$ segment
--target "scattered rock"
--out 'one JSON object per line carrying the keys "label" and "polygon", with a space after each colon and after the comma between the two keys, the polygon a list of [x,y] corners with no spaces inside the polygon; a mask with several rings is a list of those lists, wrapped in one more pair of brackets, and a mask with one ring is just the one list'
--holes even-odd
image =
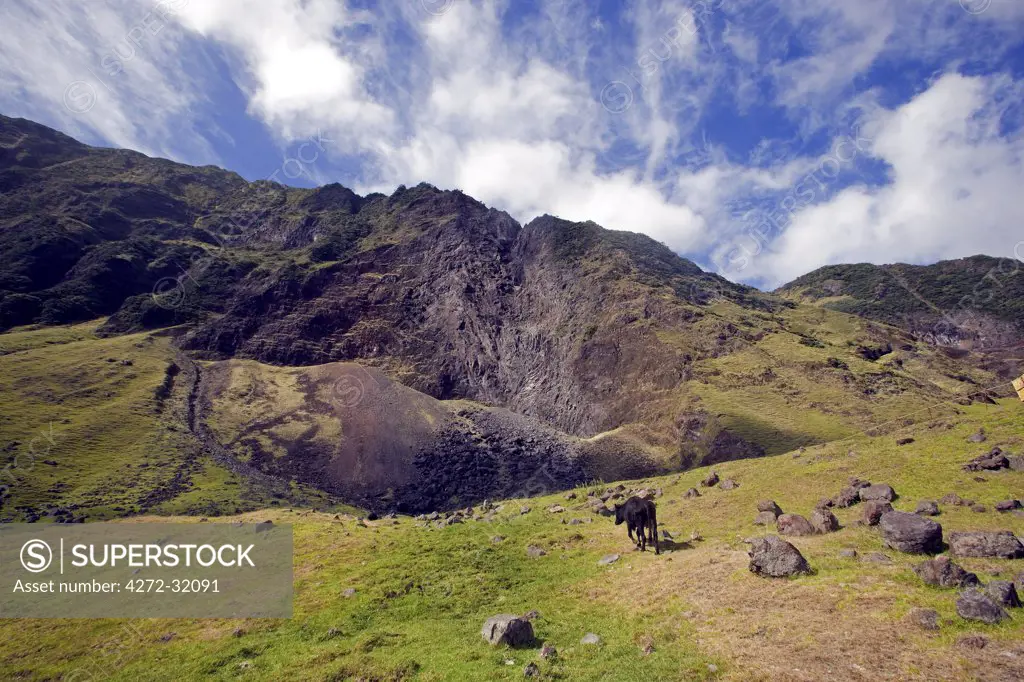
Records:
{"label": "scattered rock", "polygon": [[235,628],[232,633],[233,638],[239,638],[245,635],[246,631],[242,628]]}
{"label": "scattered rock", "polygon": [[776,519],[778,530],[780,534],[790,536],[803,536],[815,534],[815,529],[805,517],[797,514],[783,514]]}
{"label": "scattered rock", "polygon": [[987,637],[977,634],[961,635],[956,641],[956,646],[969,649],[982,649],[986,647],[989,641]]}
{"label": "scattered rock", "polygon": [[911,437],[905,437],[907,438],[896,439],[896,446],[902,446],[914,443],[915,439]]}
{"label": "scattered rock", "polygon": [[954,493],[949,493],[941,498],[940,502],[945,505],[962,506],[964,505],[964,500],[958,495]]}
{"label": "scattered rock", "polygon": [[158,641],[165,643],[172,641],[176,636],[176,632],[171,632],[160,636]]}
{"label": "scattered rock", "polygon": [[974,512],[979,513],[983,513],[987,512],[987,508],[984,504],[976,503],[971,505],[970,504],[970,509]]}
{"label": "scattered rock", "polygon": [[990,624],[995,624],[1009,617],[1006,611],[983,592],[977,588],[968,588],[956,599],[956,610],[961,617],[968,620],[976,620]]}
{"label": "scattered rock", "polygon": [[534,558],[544,557],[547,553],[544,549],[534,545],[529,545],[526,550],[527,556]]}
{"label": "scattered rock", "polygon": [[1019,455],[1017,456],[1007,456],[1008,468],[1015,471],[1024,471],[1024,456]]}
{"label": "scattered rock", "polygon": [[520,515],[524,515],[528,514],[531,510],[532,509],[528,506],[521,506],[520,511]]}
{"label": "scattered rock", "polygon": [[859,489],[859,499],[864,502],[875,500],[880,500],[890,502],[896,498],[896,494],[893,488],[886,484],[873,484]]}
{"label": "scattered rock", "polygon": [[1000,605],[1005,607],[1020,608],[1022,604],[1014,584],[1011,582],[1003,580],[993,580],[985,588],[986,594],[995,602]]}
{"label": "scattered rock", "polygon": [[561,513],[565,511],[565,508],[560,505],[553,505],[547,508],[548,513]]}
{"label": "scattered rock", "polygon": [[505,540],[506,539],[504,536],[496,535],[491,538],[491,543],[494,544],[499,544]]}
{"label": "scattered rock", "polygon": [[926,500],[922,500],[917,503],[914,513],[925,516],[936,516],[940,514],[940,511],[938,505],[935,501]]}
{"label": "scattered rock", "polygon": [[777,517],[773,512],[763,511],[757,514],[753,522],[756,525],[773,525],[776,523]]}
{"label": "scattered rock", "polygon": [[689,488],[683,495],[684,498],[689,499],[696,498],[701,496],[700,492],[695,488]]}
{"label": "scattered rock", "polygon": [[1024,594],[1024,570],[1015,576],[1013,581],[1016,588],[1019,594]]}
{"label": "scattered rock", "polygon": [[818,508],[813,513],[810,522],[814,529],[819,533],[823,534],[837,531],[839,528],[839,522],[835,515],[826,508]]}
{"label": "scattered rock", "polygon": [[933,609],[923,608],[913,608],[907,615],[907,621],[925,630],[936,631],[940,629],[938,612]]}
{"label": "scattered rock", "polygon": [[719,485],[720,489],[725,490],[732,490],[739,487],[739,484],[732,479],[725,479]]}
{"label": "scattered rock", "polygon": [[951,552],[954,556],[971,557],[1002,558],[1007,559],[1024,558],[1024,547],[1011,531],[970,531],[968,532],[954,532],[950,534],[949,541]]}
{"label": "scattered rock", "polygon": [[906,512],[891,511],[882,514],[879,524],[884,542],[886,546],[902,552],[914,554],[926,554],[937,553],[942,550],[942,530],[941,525],[930,519]]}
{"label": "scattered rock", "polygon": [[541,614],[538,610],[534,609],[529,611],[525,614],[523,616],[526,620],[533,621],[539,618]]}
{"label": "scattered rock", "polygon": [[751,539],[750,559],[749,570],[757,575],[771,577],[784,577],[802,574],[809,574],[811,570],[809,564],[799,551],[790,543],[777,536],[770,535]]}
{"label": "scattered rock", "polygon": [[962,588],[980,586],[980,581],[974,573],[967,572],[944,555],[940,555],[915,566],[913,570],[924,582],[930,585],[947,588]]}
{"label": "scattered rock", "polygon": [[981,443],[986,441],[987,438],[982,428],[978,433],[973,434],[967,438],[967,442],[972,443]]}
{"label": "scattered rock", "polygon": [[712,487],[719,483],[719,475],[715,472],[711,472],[701,483],[702,486],[707,487]]}
{"label": "scattered rock", "polygon": [[891,564],[892,562],[890,557],[882,553],[877,552],[873,552],[861,557],[863,562],[883,564]]}
{"label": "scattered rock", "polygon": [[857,550],[850,548],[845,548],[839,551],[839,556],[843,558],[857,558],[858,554]]}
{"label": "scattered rock", "polygon": [[878,524],[883,514],[894,511],[889,502],[881,500],[871,500],[864,505],[862,520],[864,524],[870,526],[874,526]]}
{"label": "scattered rock", "polygon": [[247,670],[253,668],[253,663],[247,660],[243,660],[238,663],[238,668],[243,670]]}
{"label": "scattered rock", "polygon": [[599,566],[604,566],[609,565],[619,560],[620,556],[617,554],[612,554],[604,557],[597,562]]}
{"label": "scattered rock", "polygon": [[581,644],[588,645],[598,645],[602,642],[599,636],[593,633],[587,633],[580,641]]}
{"label": "scattered rock", "polygon": [[346,588],[342,593],[343,598],[352,598],[357,594],[357,590],[354,588]]}
{"label": "scattered rock", "polygon": [[557,657],[557,649],[552,645],[545,643],[541,648],[539,655],[542,659],[548,660]]}
{"label": "scattered rock", "polygon": [[757,511],[762,512],[771,512],[777,516],[782,516],[782,507],[776,504],[774,500],[762,500],[757,503]]}
{"label": "scattered rock", "polygon": [[499,614],[488,619],[483,625],[481,632],[482,637],[493,646],[504,644],[514,647],[532,644],[534,640],[534,634],[532,626],[529,620],[513,614]]}
{"label": "scattered rock", "polygon": [[535,677],[540,674],[540,670],[538,666],[533,662],[529,662],[524,668],[524,677]]}
{"label": "scattered rock", "polygon": [[1009,467],[1009,460],[998,447],[992,449],[989,453],[980,456],[972,460],[963,466],[963,469],[967,471],[997,470]]}
{"label": "scattered rock", "polygon": [[1004,512],[1013,511],[1022,507],[1022,504],[1019,500],[1013,499],[999,502],[994,505],[995,511]]}
{"label": "scattered rock", "polygon": [[845,508],[851,506],[859,501],[859,489],[855,487],[851,486],[843,489],[833,500],[835,507]]}
{"label": "scattered rock", "polygon": [[707,664],[707,668],[708,672],[712,674],[716,674],[718,672],[718,668],[717,665],[713,664]]}

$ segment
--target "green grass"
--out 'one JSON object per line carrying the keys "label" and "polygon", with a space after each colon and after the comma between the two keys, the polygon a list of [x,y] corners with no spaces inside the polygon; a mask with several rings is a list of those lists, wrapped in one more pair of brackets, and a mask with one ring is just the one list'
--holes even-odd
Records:
{"label": "green grass", "polygon": [[[894,507],[911,511],[919,499],[937,499],[949,491],[990,505],[1024,491],[1024,472],[985,472],[982,482],[960,468],[965,461],[996,444],[1016,453],[1024,444],[1023,405],[1005,400],[996,406],[966,406],[959,415],[906,429],[917,441],[897,448],[894,435],[855,438],[764,459],[731,462],[714,468],[741,483],[737,490],[704,489],[700,499],[682,499],[682,493],[706,475],[705,469],[634,483],[664,489],[658,501],[660,526],[683,540],[698,530],[704,539],[657,556],[632,553],[623,529],[600,517],[579,525],[562,525],[561,520],[590,517],[581,488],[574,502],[560,493],[526,501],[534,511],[520,516],[520,501],[507,502],[494,523],[470,522],[439,529],[423,528],[410,518],[359,525],[353,518],[278,508],[237,518],[295,524],[295,616],[289,620],[139,620],[126,632],[121,621],[21,621],[0,623],[0,669],[27,679],[57,679],[73,670],[93,667],[110,680],[256,679],[277,680],[450,680],[521,679],[527,662],[537,662],[545,679],[579,680],[724,679],[844,679],[859,668],[879,679],[973,679],[981,662],[955,642],[963,634],[980,632],[991,638],[992,665],[1013,665],[1013,659],[992,654],[1024,643],[1024,613],[997,627],[967,623],[954,614],[955,591],[925,587],[910,570],[921,559],[884,549],[876,529],[855,526],[860,507],[836,511],[844,527],[834,534],[792,539],[816,571],[810,577],[773,581],[749,574],[743,538],[769,531],[751,525],[758,499],[773,498],[787,511],[809,515],[818,499],[837,493],[852,475],[892,484],[900,496]],[[490,648],[478,635],[484,619],[498,613],[520,613],[540,610],[535,633],[560,651],[555,661],[539,660],[536,649]],[[1024,520],[1016,516],[944,506],[938,520],[946,531],[973,529],[1008,529],[1024,533]],[[1020,560],[958,559],[984,580],[1013,575],[1022,568]],[[901,621],[912,607],[937,608],[944,622],[938,635],[919,631]],[[843,547],[886,552],[894,561],[888,566],[838,557]],[[604,644],[595,648],[578,644],[586,632],[598,633]],[[982,425],[990,439],[980,446],[965,440]],[[597,559],[614,551],[623,557],[610,567],[597,567]],[[530,543],[546,548],[547,556],[530,559],[523,549]],[[568,507],[566,514],[550,514],[544,509],[555,502]],[[358,590],[354,599],[340,595],[349,586]],[[644,656],[641,645],[653,642],[654,652]]]}

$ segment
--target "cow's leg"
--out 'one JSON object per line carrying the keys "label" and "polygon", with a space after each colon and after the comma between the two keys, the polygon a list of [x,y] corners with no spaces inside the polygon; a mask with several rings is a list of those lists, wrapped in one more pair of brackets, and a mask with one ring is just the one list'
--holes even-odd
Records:
{"label": "cow's leg", "polygon": [[653,511],[650,518],[650,525],[651,539],[654,543],[656,555],[660,554],[660,549],[656,516]]}
{"label": "cow's leg", "polygon": [[644,524],[642,521],[639,527],[638,534],[640,541],[639,545],[640,547],[640,551],[646,551],[646,547],[647,539],[645,535],[644,528]]}

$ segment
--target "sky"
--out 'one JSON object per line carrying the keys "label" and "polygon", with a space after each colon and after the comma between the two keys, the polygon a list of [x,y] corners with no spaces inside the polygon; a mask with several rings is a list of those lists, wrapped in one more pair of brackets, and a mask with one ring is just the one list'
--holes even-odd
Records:
{"label": "sky", "polygon": [[978,254],[1024,257],[1024,0],[589,0],[395,0],[385,3],[357,0],[3,0],[0,5],[0,113],[37,120],[91,144],[129,148],[191,164],[223,166],[251,180],[269,179],[300,187],[339,182],[364,194],[422,182],[462,191],[525,222],[544,214],[648,234],[680,254],[734,281],[771,289],[823,265],[848,262],[926,263]]}

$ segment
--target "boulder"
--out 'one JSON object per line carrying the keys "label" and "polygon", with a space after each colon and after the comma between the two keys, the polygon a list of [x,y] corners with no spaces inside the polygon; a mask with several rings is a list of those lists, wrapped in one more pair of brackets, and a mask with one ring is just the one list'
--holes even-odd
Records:
{"label": "boulder", "polygon": [[777,527],[780,534],[790,536],[805,536],[815,534],[815,529],[805,517],[797,514],[783,514],[776,519]]}
{"label": "boulder", "polygon": [[946,505],[963,506],[965,501],[958,495],[954,493],[949,493],[941,498],[940,502]]}
{"label": "boulder", "polygon": [[1019,594],[1024,594],[1024,570],[1015,575],[1013,582]]}
{"label": "boulder", "polygon": [[481,632],[482,637],[493,646],[503,644],[513,647],[528,646],[534,642],[534,633],[530,621],[522,617],[512,614],[499,614],[488,619],[483,625]]}
{"label": "boulder", "polygon": [[845,508],[851,506],[859,502],[859,489],[851,486],[843,489],[833,500],[835,507]]}
{"label": "boulder", "polygon": [[925,516],[936,516],[940,514],[940,511],[938,505],[935,501],[926,500],[922,500],[917,503],[914,513]]}
{"label": "boulder", "polygon": [[987,507],[984,505],[979,503],[975,503],[970,505],[970,509],[974,512],[979,513],[983,513],[987,512]]}
{"label": "boulder", "polygon": [[776,518],[784,512],[774,500],[760,500],[757,505],[758,512],[772,512]]}
{"label": "boulder", "polygon": [[542,659],[552,659],[557,657],[557,649],[552,645],[545,643],[541,648],[539,655]]}
{"label": "boulder", "polygon": [[887,564],[891,564],[892,562],[891,558],[884,554],[879,552],[872,552],[862,557],[861,561],[869,563]]}
{"label": "boulder", "polygon": [[914,554],[930,554],[942,551],[942,530],[941,525],[930,519],[915,514],[896,511],[883,513],[879,522],[884,544],[888,547],[902,552]]}
{"label": "boulder", "polygon": [[725,479],[720,483],[719,487],[723,490],[732,490],[739,487],[738,483],[732,479]]}
{"label": "boulder", "polygon": [[896,446],[903,446],[911,444],[915,442],[915,439],[911,437],[901,438],[896,440]]}
{"label": "boulder", "polygon": [[524,668],[524,677],[536,677],[540,675],[540,670],[535,662],[529,662]]}
{"label": "boulder", "polygon": [[748,553],[750,557],[749,570],[757,575],[771,577],[784,577],[802,574],[809,574],[811,570],[809,564],[799,551],[790,543],[777,536],[771,535],[762,537],[750,539],[751,548]]}
{"label": "boulder", "polygon": [[956,611],[963,619],[980,621],[990,624],[994,624],[1009,618],[1007,612],[987,595],[977,588],[968,588],[956,599]]}
{"label": "boulder", "polygon": [[980,581],[974,573],[967,572],[943,554],[932,559],[923,562],[914,567],[914,572],[927,584],[939,587],[950,588],[962,588],[980,586]]}
{"label": "boulder", "polygon": [[1015,456],[1007,456],[1008,468],[1015,471],[1024,471],[1024,456],[1020,455]]}
{"label": "boulder", "polygon": [[907,621],[925,630],[934,631],[939,630],[939,613],[933,609],[921,608],[913,608],[907,615]]}
{"label": "boulder", "polygon": [[998,470],[1009,467],[1009,460],[998,448],[994,448],[991,452],[980,456],[972,460],[963,466],[964,471]]}
{"label": "boulder", "polygon": [[763,511],[757,514],[753,522],[756,525],[775,525],[777,517],[773,512]]}
{"label": "boulder", "polygon": [[711,472],[701,483],[702,486],[707,487],[712,487],[719,483],[719,475],[715,472]]}
{"label": "boulder", "polygon": [[535,545],[531,545],[527,547],[526,552],[529,557],[536,558],[545,556],[548,553],[543,549]]}
{"label": "boulder", "polygon": [[972,435],[967,438],[967,442],[972,443],[981,443],[986,441],[987,439],[983,429],[978,432]]}
{"label": "boulder", "polygon": [[620,556],[617,554],[611,554],[603,557],[597,562],[599,566],[604,566],[609,565],[619,560]]}
{"label": "boulder", "polygon": [[695,488],[689,488],[683,495],[684,498],[689,499],[696,498],[701,496],[700,492]]}
{"label": "boulder", "polygon": [[816,532],[823,534],[837,531],[839,528],[839,522],[835,515],[826,508],[817,508],[813,513],[810,522]]}
{"label": "boulder", "polygon": [[1001,606],[1015,608],[1020,608],[1022,604],[1014,584],[1011,582],[1003,580],[996,580],[990,582],[985,588],[986,594],[994,601]]}
{"label": "boulder", "polygon": [[889,502],[880,500],[873,500],[865,504],[862,517],[864,525],[873,526],[878,525],[882,515],[894,510]]}
{"label": "boulder", "polygon": [[565,511],[564,507],[556,504],[547,508],[548,513],[561,513]]}
{"label": "boulder", "polygon": [[845,548],[839,551],[839,556],[843,558],[857,558],[858,554],[857,550],[850,548]]}
{"label": "boulder", "polygon": [[951,552],[954,556],[969,557],[1003,558],[1008,559],[1024,558],[1024,545],[1009,531],[971,531],[967,532],[954,532],[950,534],[949,541]]}
{"label": "boulder", "polygon": [[858,494],[861,501],[865,501],[880,500],[890,502],[896,498],[896,494],[893,488],[886,484],[873,484],[860,489]]}
{"label": "boulder", "polygon": [[1004,512],[1012,511],[1023,507],[1020,501],[1015,499],[998,502],[994,505],[995,511]]}

